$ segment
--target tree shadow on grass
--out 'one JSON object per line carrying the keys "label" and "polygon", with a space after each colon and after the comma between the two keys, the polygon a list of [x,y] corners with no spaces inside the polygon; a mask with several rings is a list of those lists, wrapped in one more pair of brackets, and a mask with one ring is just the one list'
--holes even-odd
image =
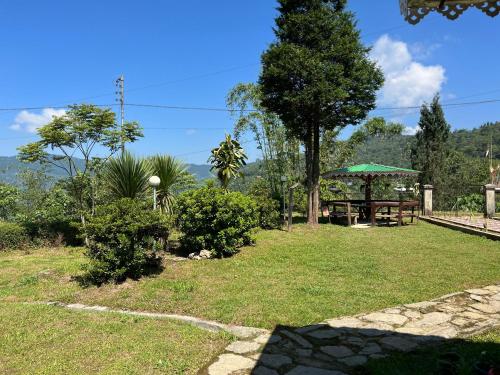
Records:
{"label": "tree shadow on grass", "polygon": [[87,288],[93,286],[101,286],[108,283],[122,284],[128,280],[132,280],[137,281],[144,277],[153,277],[162,273],[165,268],[162,262],[163,258],[157,255],[151,255],[148,259],[141,272],[137,271],[126,274],[122,277],[116,278],[111,278],[107,276],[107,274],[98,269],[87,268],[84,273],[72,277],[71,280],[77,282],[81,288]]}
{"label": "tree shadow on grass", "polygon": [[[360,375],[377,374],[401,375],[408,374],[428,374],[451,375],[459,374],[496,375],[500,374],[500,344],[487,336],[480,339],[448,339],[438,336],[428,336],[400,333],[392,331],[369,328],[333,327],[326,324],[299,327],[277,326],[265,345],[261,354],[253,354],[256,364],[250,373],[257,375],[329,375],[352,374]],[[500,331],[496,330],[496,336],[500,335]],[[253,356],[246,354],[249,358]]]}

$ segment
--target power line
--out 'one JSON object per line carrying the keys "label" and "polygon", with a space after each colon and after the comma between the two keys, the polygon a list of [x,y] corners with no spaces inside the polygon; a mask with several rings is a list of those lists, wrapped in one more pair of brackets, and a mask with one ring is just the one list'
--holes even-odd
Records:
{"label": "power line", "polygon": [[[500,102],[500,99],[487,99],[489,100],[475,101],[469,102],[447,103],[442,103],[441,106],[444,107],[449,107],[464,106],[473,105],[488,104],[493,103]],[[391,107],[380,107],[373,110],[404,110],[419,109],[423,106],[421,105],[419,106],[413,106]]]}
{"label": "power line", "polygon": [[167,85],[172,84],[184,82],[191,80],[196,80],[218,75],[238,70],[241,70],[246,68],[260,65],[260,63],[251,64],[237,67],[235,67],[221,70],[209,73],[192,76],[164,82],[151,84],[140,87],[133,88],[128,90],[128,92],[132,92],[146,89],[158,87]]}
{"label": "power line", "polygon": [[[209,107],[201,107],[179,106],[155,104],[124,103],[125,106],[144,108],[151,108],[166,109],[179,110],[202,111],[225,112],[251,112],[255,111],[254,109],[234,110],[225,108]],[[441,107],[453,107],[475,105],[488,104],[500,102],[500,99],[485,99],[487,100],[465,102],[449,103],[442,103]],[[384,107],[375,108],[374,111],[391,110],[405,110],[420,109],[421,105],[419,106]],[[0,108],[0,111],[10,111],[33,110],[40,110],[48,107],[18,107],[16,108]],[[116,106],[119,104],[99,104],[98,107],[109,107]],[[60,106],[58,107],[49,107],[56,109],[64,109],[70,106]]]}
{"label": "power line", "polygon": [[225,108],[203,107],[176,106],[171,105],[149,104],[145,104],[125,103],[126,106],[136,107],[149,108],[167,109],[178,110],[204,111],[221,112],[253,112],[253,109],[243,110],[233,110]]}
{"label": "power line", "polygon": [[[212,149],[209,149],[197,151],[186,153],[174,155],[172,156],[176,157],[180,157],[185,156],[202,153],[208,152],[212,151],[213,147]],[[253,140],[249,140],[240,142],[239,141],[240,145],[247,144],[253,142]]]}
{"label": "power line", "polygon": [[[0,111],[4,112],[9,111],[13,111],[34,110],[41,110],[49,108],[54,109],[66,109],[70,107],[70,105],[67,105],[63,106],[48,106],[28,107],[14,107],[0,108]],[[114,103],[112,104],[93,104],[94,106],[99,107],[111,107],[118,106],[118,104]]]}

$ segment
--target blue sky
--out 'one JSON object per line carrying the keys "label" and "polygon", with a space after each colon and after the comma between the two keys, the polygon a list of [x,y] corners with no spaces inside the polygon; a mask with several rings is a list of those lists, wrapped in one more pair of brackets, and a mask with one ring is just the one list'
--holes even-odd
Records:
{"label": "blue sky", "polygon": [[[0,16],[0,108],[19,107],[44,107],[44,110],[0,112],[0,155],[16,155],[16,147],[36,138],[32,131],[57,111],[53,107],[84,101],[100,104],[115,103],[114,80],[123,72],[126,82],[126,102],[199,107],[224,107],[226,93],[238,82],[252,82],[258,78],[260,56],[274,37],[272,32],[276,3],[270,0],[219,0],[210,2],[201,0],[167,1],[96,1],[75,2],[56,0],[44,2],[32,1],[2,1]],[[500,17],[490,18],[475,9],[470,9],[458,20],[452,22],[437,14],[431,14],[416,26],[407,25],[399,14],[399,0],[386,0],[382,2],[351,0],[348,6],[355,12],[365,43],[374,47],[372,54],[387,74],[387,84],[379,95],[379,108],[419,105],[439,90],[445,103],[500,99],[500,75],[498,69],[500,58]],[[138,155],[165,153],[179,156],[187,162],[206,163],[209,152],[232,128],[233,121],[228,113],[156,109],[126,108],[126,119],[139,121],[145,129],[145,138],[129,147]],[[500,120],[500,103],[446,108],[446,116],[454,129],[476,127],[485,122]],[[418,111],[400,110],[377,110],[370,115],[384,115],[387,119],[401,121],[412,132],[418,120]],[[250,142],[246,148],[252,160],[260,154]]]}

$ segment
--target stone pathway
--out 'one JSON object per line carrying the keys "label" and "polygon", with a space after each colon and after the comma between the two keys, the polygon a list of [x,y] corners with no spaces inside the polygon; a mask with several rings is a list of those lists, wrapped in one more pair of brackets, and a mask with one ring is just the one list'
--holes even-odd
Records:
{"label": "stone pathway", "polygon": [[500,284],[448,295],[434,300],[394,307],[371,313],[329,320],[318,324],[299,328],[278,327],[272,332],[264,332],[232,343],[225,350],[211,365],[199,372],[205,375],[244,375],[248,374],[263,375],[339,375],[352,373],[353,369],[364,364],[370,359],[382,358],[395,351],[409,352],[425,345],[438,343],[446,339],[466,337],[500,325]]}
{"label": "stone pathway", "polygon": [[66,304],[59,302],[36,302],[47,305],[56,306],[72,310],[99,312],[104,312],[121,314],[149,318],[174,320],[192,325],[202,329],[214,332],[225,331],[240,339],[247,340],[255,338],[257,336],[267,332],[265,329],[233,325],[229,325],[217,322],[205,320],[189,316],[180,315],[126,310],[122,309],[113,309],[108,307],[95,305],[91,306],[80,304]]}

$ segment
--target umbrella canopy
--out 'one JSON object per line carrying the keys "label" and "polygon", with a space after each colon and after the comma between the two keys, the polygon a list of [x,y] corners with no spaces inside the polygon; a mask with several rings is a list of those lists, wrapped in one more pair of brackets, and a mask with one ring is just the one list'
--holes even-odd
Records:
{"label": "umbrella canopy", "polygon": [[372,164],[362,164],[356,165],[349,167],[342,168],[323,174],[323,178],[349,177],[372,178],[382,176],[399,177],[403,177],[416,176],[420,172],[415,170],[370,163]]}
{"label": "umbrella canopy", "polygon": [[383,176],[392,177],[406,177],[417,176],[420,172],[415,170],[370,163],[372,164],[361,164],[343,168],[337,169],[322,175],[323,178],[346,178],[355,177],[363,179],[365,182],[365,197],[366,201],[371,201],[371,184],[374,178]]}

